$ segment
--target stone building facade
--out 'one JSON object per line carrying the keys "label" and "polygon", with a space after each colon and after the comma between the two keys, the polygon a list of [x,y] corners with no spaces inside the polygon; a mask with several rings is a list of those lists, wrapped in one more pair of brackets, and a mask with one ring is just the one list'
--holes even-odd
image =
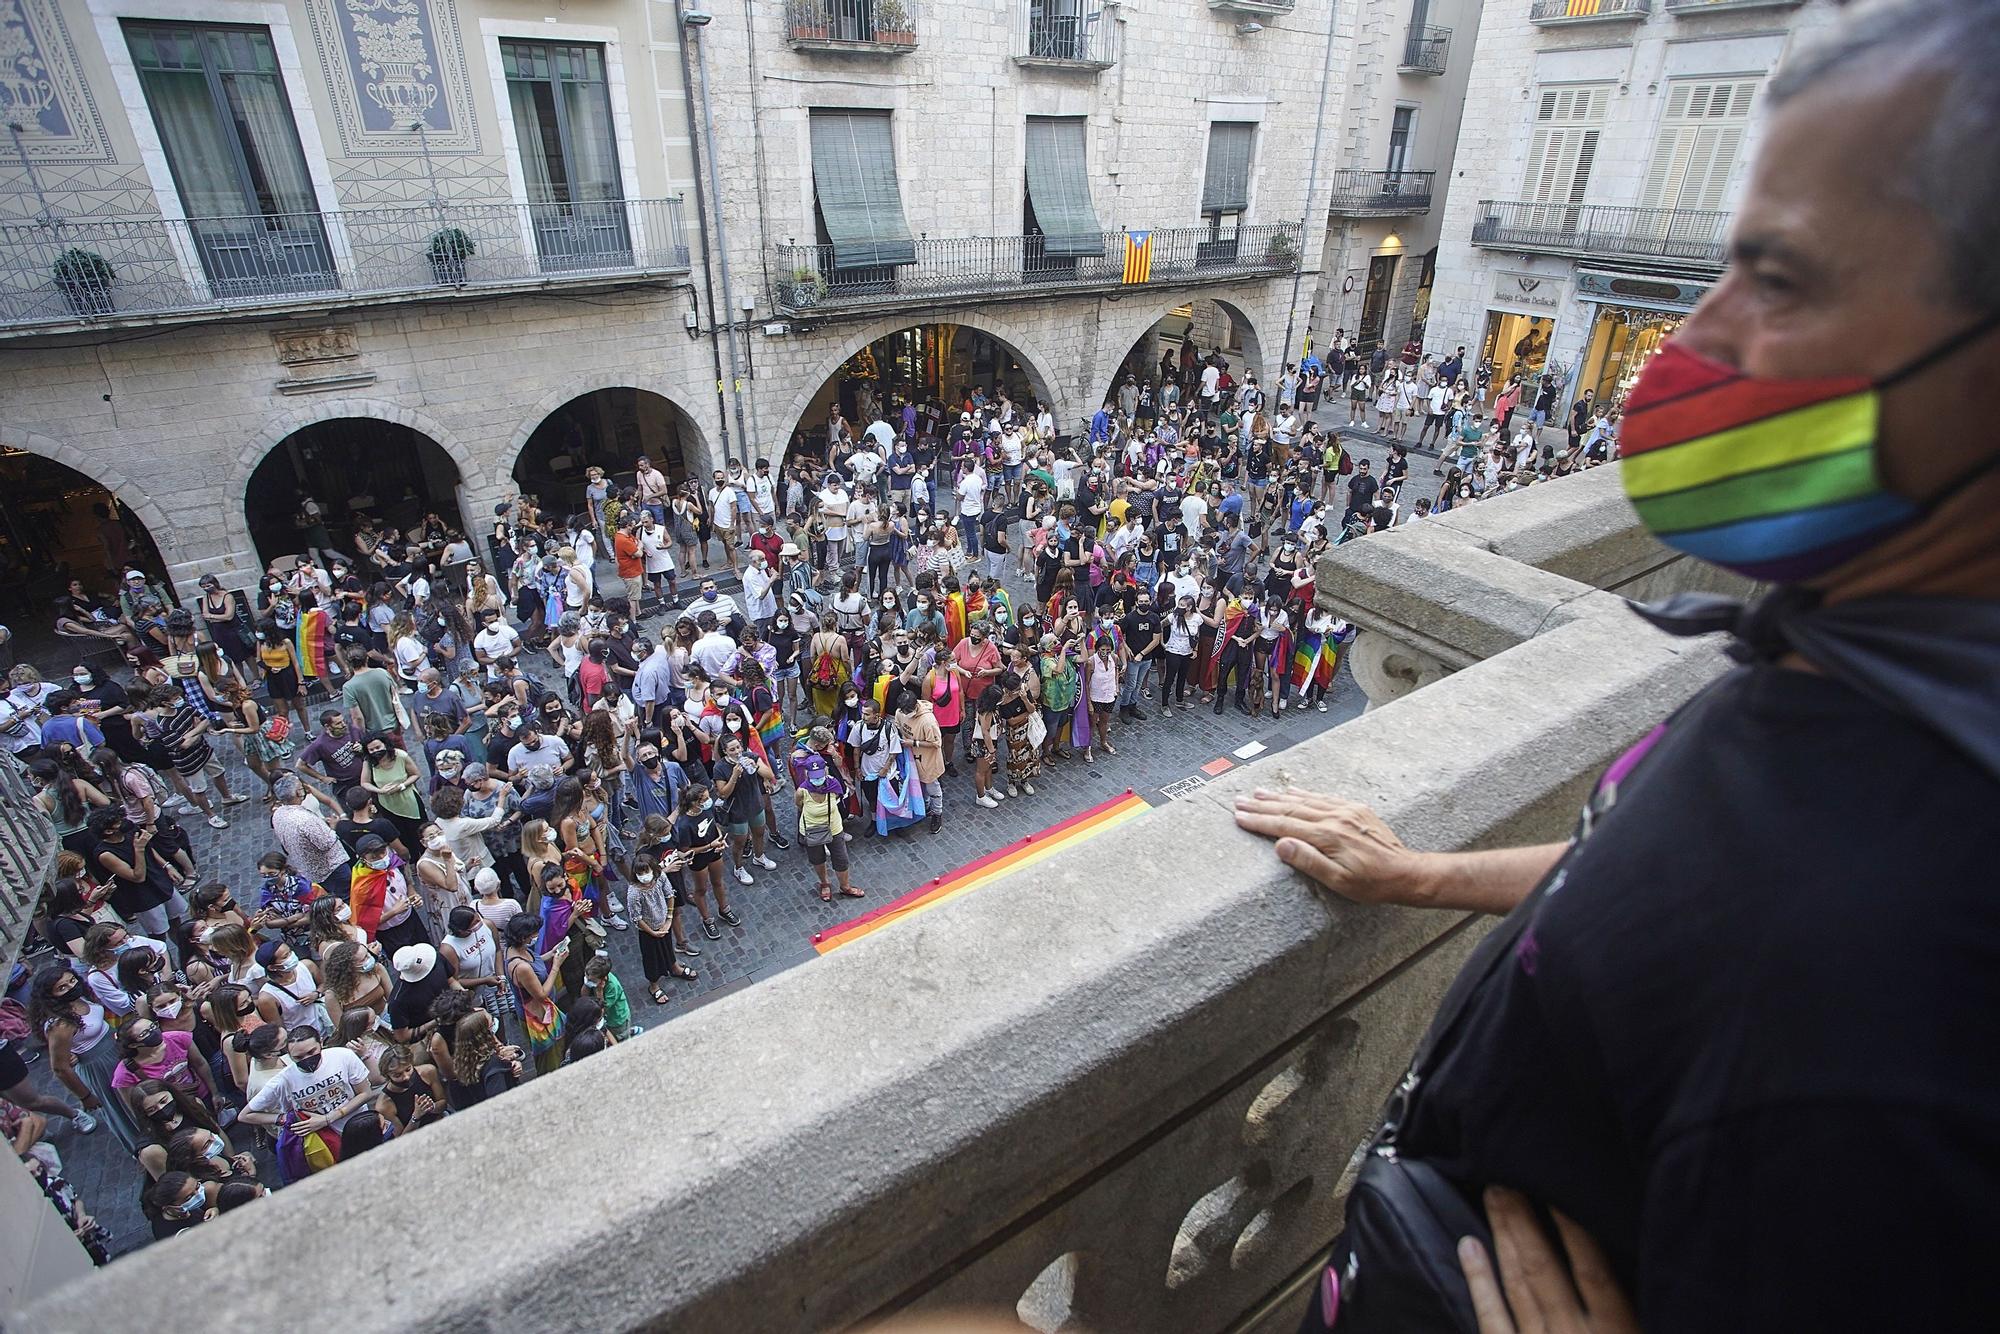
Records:
{"label": "stone building facade", "polygon": [[1589,389],[1604,403],[1619,400],[1646,360],[1721,273],[1730,212],[1740,194],[1759,133],[1765,84],[1788,50],[1838,12],[1830,0],[1509,0],[1485,7],[1471,70],[1430,311],[1428,345],[1494,359],[1496,387],[1512,371],[1557,373],[1563,404]]}
{"label": "stone building facade", "polygon": [[[23,118],[0,144],[0,448],[62,464],[117,496],[157,545],[164,575],[185,592],[206,571],[238,587],[290,541],[259,498],[308,494],[331,475],[393,520],[393,507],[452,509],[479,535],[530,454],[573,485],[583,458],[651,451],[679,475],[699,475],[724,458],[775,457],[848,360],[882,336],[920,324],[970,330],[1006,351],[1068,429],[1102,401],[1122,360],[1169,311],[1191,312],[1193,335],[1236,343],[1250,367],[1274,369],[1282,343],[1305,336],[1316,282],[1326,202],[1303,197],[1323,73],[1344,81],[1351,42],[1326,36],[1333,0],[1155,0],[1125,5],[1046,0],[752,0],[736,6],[613,0],[581,10],[502,0],[0,0],[0,71]],[[833,270],[801,301],[793,248],[828,241],[812,124],[816,115],[887,112],[900,206],[915,254],[864,284]],[[1032,191],[1054,200],[1064,168],[1026,141],[1056,124],[1083,156],[1086,218],[1104,233],[1100,253],[1050,261]],[[1223,138],[1243,147],[1234,207],[1206,210]],[[1125,261],[1150,236],[1150,273]]]}

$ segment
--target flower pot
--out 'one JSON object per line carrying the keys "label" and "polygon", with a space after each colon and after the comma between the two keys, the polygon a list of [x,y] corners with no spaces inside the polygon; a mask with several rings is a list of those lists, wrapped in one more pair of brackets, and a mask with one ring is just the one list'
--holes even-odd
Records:
{"label": "flower pot", "polygon": [[428,258],[433,271],[435,285],[462,286],[466,280],[466,260],[464,256],[445,253],[430,253]]}
{"label": "flower pot", "polygon": [[62,292],[73,314],[80,318],[84,318],[112,313],[115,309],[111,291],[107,286],[86,282],[60,281],[56,284]]}

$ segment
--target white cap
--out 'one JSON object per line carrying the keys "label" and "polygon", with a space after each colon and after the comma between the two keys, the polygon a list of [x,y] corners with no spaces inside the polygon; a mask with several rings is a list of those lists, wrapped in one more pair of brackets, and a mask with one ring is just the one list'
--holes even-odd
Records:
{"label": "white cap", "polygon": [[416,944],[397,949],[392,960],[393,968],[405,982],[413,982],[421,980],[429,975],[437,961],[437,950],[428,944]]}

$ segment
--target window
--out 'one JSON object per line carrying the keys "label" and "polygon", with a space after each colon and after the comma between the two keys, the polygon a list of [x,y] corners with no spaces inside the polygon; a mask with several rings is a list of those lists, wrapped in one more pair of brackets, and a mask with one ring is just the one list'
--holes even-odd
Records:
{"label": "window", "polygon": [[1356,342],[1362,350],[1371,351],[1382,341],[1398,258],[1395,254],[1371,257]]}
{"label": "window", "polygon": [[500,51],[537,249],[544,269],[566,270],[627,266],[631,259],[603,46],[503,39]]}
{"label": "window", "polygon": [[1583,202],[1594,163],[1609,95],[1609,85],[1542,89],[1537,104],[1536,126],[1531,145],[1523,198],[1550,208],[1529,210],[1531,226],[1573,231],[1579,218],[1576,206]]}
{"label": "window", "polygon": [[1237,233],[1247,206],[1255,123],[1218,121],[1210,124],[1201,208],[1210,237],[1197,248],[1197,263],[1235,262]]}
{"label": "window", "polygon": [[1092,207],[1086,168],[1087,123],[1084,118],[1028,117],[1026,128],[1025,232],[1030,238],[1027,260],[1031,267],[1073,268],[1077,256],[1103,256],[1105,247],[1102,229]]}
{"label": "window", "polygon": [[1417,112],[1416,107],[1399,105],[1394,110],[1389,140],[1387,170],[1393,178],[1407,169],[1409,149]]}
{"label": "window", "polygon": [[335,289],[338,282],[284,85],[267,29],[133,23],[125,25],[126,38],[204,269],[218,297],[249,296]]}
{"label": "window", "polygon": [[810,133],[817,227],[823,252],[830,251],[834,275],[827,275],[834,285],[848,288],[893,282],[895,266],[915,262],[915,246],[902,206],[894,155],[890,113],[881,111],[812,110],[810,114]]}
{"label": "window", "polygon": [[1715,210],[1722,208],[1730,179],[1744,139],[1757,84],[1755,79],[1733,80],[1679,80],[1671,85],[1640,202],[1645,208]]}

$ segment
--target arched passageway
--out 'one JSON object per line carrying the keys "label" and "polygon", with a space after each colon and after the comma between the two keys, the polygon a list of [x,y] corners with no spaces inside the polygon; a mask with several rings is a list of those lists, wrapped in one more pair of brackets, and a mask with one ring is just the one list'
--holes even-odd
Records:
{"label": "arched passageway", "polygon": [[1181,385],[1184,400],[1198,385],[1203,360],[1215,356],[1237,380],[1265,364],[1256,329],[1245,313],[1232,303],[1199,297],[1165,311],[1133,344],[1103,387],[1097,402],[1115,402],[1118,391],[1130,378],[1138,387],[1151,386],[1155,392],[1170,379]]}
{"label": "arched passageway", "polygon": [[637,459],[643,456],[677,483],[687,480],[701,464],[700,432],[682,407],[658,393],[633,387],[606,387],[579,395],[550,412],[531,432],[514,463],[512,476],[523,493],[533,495],[546,513],[562,516],[582,510],[587,468],[600,466],[615,485],[632,485]]}
{"label": "arched passageway", "polygon": [[407,425],[368,417],[342,417],[316,422],[292,432],[269,451],[252,472],[245,489],[244,510],[249,531],[262,563],[321,547],[352,556],[356,529],[365,522],[381,532],[410,533],[434,515],[450,530],[465,530],[458,498],[460,471],[450,454],[434,440]]}

